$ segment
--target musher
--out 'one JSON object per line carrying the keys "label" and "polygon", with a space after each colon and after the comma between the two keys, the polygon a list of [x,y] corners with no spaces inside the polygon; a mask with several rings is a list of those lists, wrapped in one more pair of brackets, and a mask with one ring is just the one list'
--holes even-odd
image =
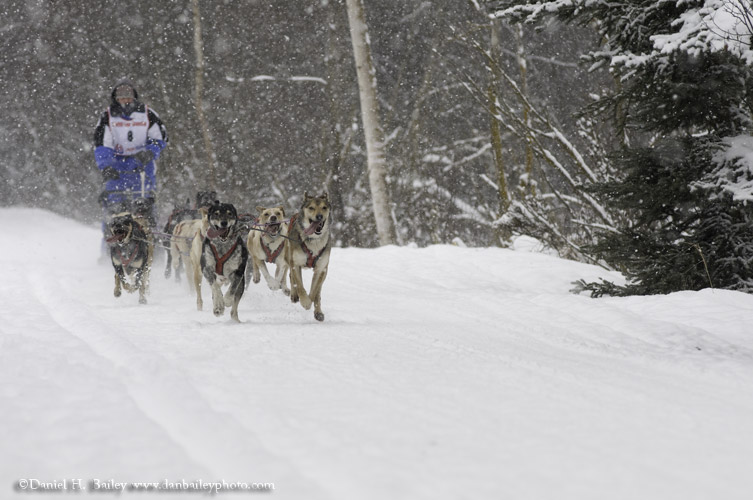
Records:
{"label": "musher", "polygon": [[152,209],[150,217],[151,225],[155,228],[154,203],[156,192],[156,161],[168,142],[167,131],[158,114],[152,109],[138,100],[138,92],[130,80],[121,80],[112,88],[110,105],[101,115],[94,134],[94,154],[96,163],[103,176],[104,190],[100,198],[105,212],[105,217],[114,213],[130,210],[134,199],[144,198],[150,201]]}

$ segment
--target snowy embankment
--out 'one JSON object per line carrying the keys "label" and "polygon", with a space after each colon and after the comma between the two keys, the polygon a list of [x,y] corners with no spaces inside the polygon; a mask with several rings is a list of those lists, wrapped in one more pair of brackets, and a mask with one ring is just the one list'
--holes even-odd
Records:
{"label": "snowy embankment", "polygon": [[[232,498],[262,495],[282,499],[658,499],[748,499],[753,488],[753,295],[716,290],[647,297],[593,299],[568,293],[574,279],[619,278],[598,268],[528,251],[437,246],[425,248],[334,249],[323,293],[324,322],[263,284],[251,285],[239,308],[241,325],[211,315],[208,287],[204,287],[205,311],[198,312],[185,284],[163,279],[164,260],[157,261],[148,305],[139,306],[136,294],[113,298],[111,267],[98,263],[100,231],[40,210],[2,208],[0,304],[0,497],[29,493],[12,489],[20,481],[52,482],[79,479],[89,491],[98,483],[161,481],[274,483],[274,493],[234,493]],[[125,491],[123,497],[152,496],[142,492]]]}

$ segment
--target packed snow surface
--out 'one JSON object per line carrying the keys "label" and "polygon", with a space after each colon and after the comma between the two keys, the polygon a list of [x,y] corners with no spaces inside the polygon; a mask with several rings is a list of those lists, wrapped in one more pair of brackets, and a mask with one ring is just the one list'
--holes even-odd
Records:
{"label": "packed snow surface", "polygon": [[[753,486],[753,295],[713,289],[660,296],[594,299],[569,292],[575,279],[621,279],[617,273],[539,253],[522,238],[515,249],[483,249],[452,246],[334,249],[323,293],[324,322],[263,283],[250,285],[239,306],[240,324],[212,315],[209,288],[204,286],[205,311],[198,311],[185,283],[163,278],[164,258],[156,259],[148,305],[139,305],[136,293],[113,298],[113,268],[99,262],[100,230],[40,210],[4,207],[0,237],[0,450],[0,496],[46,496],[57,481],[70,495],[105,496],[95,485],[135,482],[274,483],[272,492],[217,492],[227,498],[422,500],[465,499],[657,499],[750,499]],[[191,498],[192,493],[147,493],[126,489],[121,497]],[[78,483],[90,491],[71,490]]]}

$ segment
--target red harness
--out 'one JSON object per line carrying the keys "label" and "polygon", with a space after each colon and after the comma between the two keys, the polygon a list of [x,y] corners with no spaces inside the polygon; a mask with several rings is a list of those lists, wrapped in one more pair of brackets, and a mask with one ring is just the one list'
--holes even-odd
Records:
{"label": "red harness", "polygon": [[266,255],[266,262],[270,263],[274,263],[281,253],[284,248],[285,244],[284,239],[282,242],[274,252],[271,252],[270,248],[264,244],[263,240],[260,239],[261,246],[264,251]]}
{"label": "red harness", "polygon": [[315,255],[306,247],[305,243],[301,242],[301,246],[304,251],[307,255],[306,267],[313,268],[320,257],[326,248],[325,246],[317,255]]}
{"label": "red harness", "polygon": [[239,241],[237,238],[234,244],[227,253],[220,257],[215,246],[210,242],[209,244],[214,256],[216,260],[215,269],[216,274],[223,275],[224,264],[231,256],[237,247]]}
{"label": "red harness", "polygon": [[[301,249],[305,252],[307,256],[306,267],[313,268],[320,257],[326,249],[326,246],[322,248],[319,253],[315,255],[308,248],[303,241],[300,241]],[[292,228],[298,217],[297,213],[291,217],[289,225],[289,233]]]}
{"label": "red harness", "polygon": [[127,268],[130,263],[135,259],[138,253],[139,248],[137,244],[134,248],[133,252],[128,259],[125,259],[119,247],[116,249],[119,255],[121,263],[122,266]]}

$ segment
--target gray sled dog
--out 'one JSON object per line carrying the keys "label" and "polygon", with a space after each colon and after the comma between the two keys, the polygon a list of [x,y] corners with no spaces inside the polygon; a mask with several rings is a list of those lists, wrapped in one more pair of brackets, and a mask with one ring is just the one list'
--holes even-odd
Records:
{"label": "gray sled dog", "polygon": [[[286,246],[285,255],[286,262],[290,270],[290,298],[292,302],[299,302],[307,311],[314,303],[314,316],[317,321],[324,321],[324,315],[321,309],[321,289],[327,275],[331,249],[330,231],[332,220],[331,205],[326,192],[322,196],[312,197],[306,191],[303,203],[298,213],[293,216],[288,226],[288,242]],[[313,275],[309,294],[305,291],[300,270],[304,267],[313,269]]]}
{"label": "gray sled dog", "polygon": [[[238,305],[245,289],[245,272],[248,256],[248,252],[242,237],[236,209],[232,204],[224,203],[217,203],[208,209],[208,217],[209,227],[203,240],[200,261],[201,272],[212,288],[213,310],[215,316],[221,316],[224,312],[226,306],[231,308],[231,318],[238,323]],[[197,288],[197,306],[200,311],[201,292],[199,280]],[[226,284],[230,284],[226,293],[223,297],[222,288]]]}
{"label": "gray sled dog", "polygon": [[[259,216],[248,235],[247,244],[252,263],[251,276],[254,283],[259,283],[262,274],[265,279],[269,288],[273,290],[281,289],[285,295],[290,295],[286,282],[288,265],[285,260],[284,251],[286,243],[287,227],[284,223],[285,214],[283,206],[269,208],[256,206]],[[276,268],[274,277],[272,277],[266,267],[266,263],[275,264]]]}
{"label": "gray sled dog", "polygon": [[149,278],[153,248],[146,232],[134,219],[131,213],[125,212],[114,215],[107,225],[110,235],[106,240],[110,250],[111,261],[115,272],[115,280],[114,297],[120,297],[123,289],[130,293],[139,290],[139,304],[147,304],[147,299]]}

